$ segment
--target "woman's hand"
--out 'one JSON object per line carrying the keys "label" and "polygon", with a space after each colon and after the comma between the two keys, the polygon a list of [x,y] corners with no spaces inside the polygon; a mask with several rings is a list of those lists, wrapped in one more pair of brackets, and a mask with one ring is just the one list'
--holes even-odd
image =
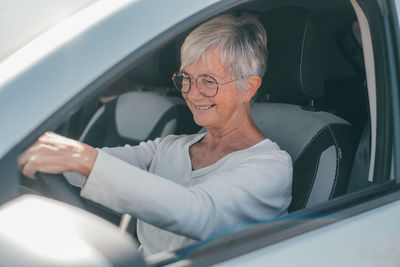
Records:
{"label": "woman's hand", "polygon": [[48,132],[43,135],[28,149],[19,157],[18,163],[24,175],[31,178],[35,178],[35,173],[38,171],[46,173],[55,174],[71,171],[79,173],[88,177],[92,169],[98,153],[96,149],[90,146],[75,140],[64,137],[50,132]]}

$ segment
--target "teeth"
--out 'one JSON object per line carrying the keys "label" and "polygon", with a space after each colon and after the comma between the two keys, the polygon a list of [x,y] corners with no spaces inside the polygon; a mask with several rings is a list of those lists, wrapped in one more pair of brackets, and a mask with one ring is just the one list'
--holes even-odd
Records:
{"label": "teeth", "polygon": [[203,106],[196,106],[195,104],[195,108],[201,110],[207,110],[213,107],[215,105]]}

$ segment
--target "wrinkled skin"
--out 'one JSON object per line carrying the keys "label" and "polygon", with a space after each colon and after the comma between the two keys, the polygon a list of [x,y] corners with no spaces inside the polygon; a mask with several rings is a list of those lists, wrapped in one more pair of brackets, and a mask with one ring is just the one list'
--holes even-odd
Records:
{"label": "wrinkled skin", "polygon": [[45,173],[55,174],[72,171],[88,176],[94,164],[97,154],[97,150],[90,146],[69,138],[64,137],[50,132],[48,132],[43,135],[27,150],[19,157],[18,163],[24,175],[30,178],[35,178],[35,173],[39,171]]}
{"label": "wrinkled skin", "polygon": [[[193,115],[195,122],[199,125],[207,128],[207,135],[199,142],[190,147],[190,153],[193,169],[197,169],[211,165],[226,155],[235,151],[247,148],[259,142],[265,138],[255,125],[251,117],[250,110],[250,101],[260,86],[262,79],[258,76],[251,76],[246,78],[245,87],[243,91],[239,91],[235,82],[229,83],[220,87],[217,94],[213,97],[207,97],[201,94],[198,89],[195,82],[192,84],[191,89],[188,93],[182,93],[185,100]],[[220,83],[233,80],[237,78],[222,65],[218,56],[215,52],[211,52],[208,56],[200,58],[198,62],[185,68],[184,71],[195,78],[199,75],[204,74],[212,76]]]}

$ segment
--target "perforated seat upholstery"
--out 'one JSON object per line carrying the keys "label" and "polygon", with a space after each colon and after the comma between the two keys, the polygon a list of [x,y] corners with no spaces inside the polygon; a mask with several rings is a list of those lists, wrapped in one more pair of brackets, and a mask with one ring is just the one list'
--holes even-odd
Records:
{"label": "perforated seat upholstery", "polygon": [[262,22],[267,30],[269,58],[268,70],[263,82],[263,86],[256,102],[252,104],[251,111],[256,124],[265,135],[274,141],[292,156],[294,170],[292,191],[293,199],[288,211],[293,211],[320,203],[345,193],[352,164],[354,151],[354,133],[352,125],[346,121],[332,114],[308,106],[311,100],[317,101],[322,97],[324,89],[325,67],[325,54],[324,37],[321,25],[315,17],[306,9],[294,7],[288,7],[271,11],[261,18]]}

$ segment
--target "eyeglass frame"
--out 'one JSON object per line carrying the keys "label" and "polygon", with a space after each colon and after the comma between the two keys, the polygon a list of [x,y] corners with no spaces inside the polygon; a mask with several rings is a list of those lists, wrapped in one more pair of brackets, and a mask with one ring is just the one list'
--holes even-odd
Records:
{"label": "eyeglass frame", "polygon": [[[174,72],[171,78],[174,84],[174,85],[177,89],[179,91],[183,93],[189,93],[191,89],[192,85],[194,81],[196,82],[196,86],[199,90],[200,94],[201,94],[206,97],[212,97],[216,96],[219,90],[220,85],[221,87],[225,85],[239,80],[245,78],[243,77],[237,78],[233,80],[222,83],[218,83],[217,79],[210,75],[206,74],[201,74],[196,77],[196,79],[191,75],[185,72]],[[201,77],[207,77],[213,79],[216,83],[216,90],[215,94],[210,96],[203,93],[199,88],[198,83],[198,78]],[[184,91],[178,88],[176,85],[174,78],[175,77],[182,74],[187,75],[189,79],[189,87],[187,91]]]}

